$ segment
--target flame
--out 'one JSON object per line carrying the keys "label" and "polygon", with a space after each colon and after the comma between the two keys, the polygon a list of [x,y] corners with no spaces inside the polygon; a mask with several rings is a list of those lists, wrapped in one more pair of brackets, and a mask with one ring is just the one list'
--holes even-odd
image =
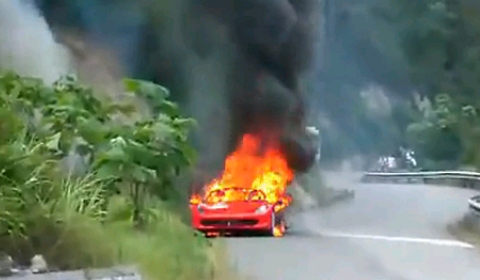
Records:
{"label": "flame", "polygon": [[286,229],[284,224],[282,223],[278,225],[277,224],[274,228],[273,235],[275,237],[283,237],[285,233]]}
{"label": "flame", "polygon": [[196,205],[201,203],[202,199],[202,197],[201,196],[197,194],[193,194],[190,199],[190,204],[192,204]]}
{"label": "flame", "polygon": [[197,204],[204,200],[208,203],[229,202],[242,200],[246,199],[246,193],[238,191],[227,191],[234,188],[258,190],[265,195],[264,199],[269,203],[273,204],[278,203],[276,210],[280,210],[286,207],[290,204],[291,200],[286,194],[286,189],[288,185],[294,177],[294,173],[288,166],[286,159],[280,151],[272,146],[264,148],[263,153],[259,153],[261,149],[261,139],[251,134],[245,134],[238,148],[226,158],[223,174],[206,185],[204,198],[197,194],[191,196],[190,203]]}

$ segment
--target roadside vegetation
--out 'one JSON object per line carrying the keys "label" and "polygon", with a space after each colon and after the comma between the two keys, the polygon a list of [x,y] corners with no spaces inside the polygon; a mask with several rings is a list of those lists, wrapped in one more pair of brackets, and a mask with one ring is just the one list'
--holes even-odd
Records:
{"label": "roadside vegetation", "polygon": [[137,264],[148,279],[235,279],[229,268],[222,246],[195,235],[185,220],[187,187],[180,184],[195,162],[195,152],[188,142],[187,135],[195,121],[181,116],[176,105],[168,100],[169,91],[161,86],[146,81],[124,80],[125,90],[137,99],[148,99],[149,109],[140,111],[131,103],[120,104],[98,99],[91,88],[80,85],[73,77],[64,77],[53,85],[46,85],[41,80],[20,76],[10,71],[0,75],[0,249],[21,264],[26,264],[34,254],[42,254],[51,267],[65,270],[89,267],[106,267],[119,264]]}

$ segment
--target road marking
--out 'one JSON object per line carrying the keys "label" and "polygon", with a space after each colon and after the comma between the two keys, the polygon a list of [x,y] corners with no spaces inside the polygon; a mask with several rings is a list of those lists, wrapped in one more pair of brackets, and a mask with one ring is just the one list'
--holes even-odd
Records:
{"label": "road marking", "polygon": [[439,239],[418,238],[412,237],[400,237],[384,236],[374,235],[356,234],[352,234],[337,232],[319,232],[322,236],[343,238],[362,239],[379,240],[383,241],[400,242],[416,243],[433,245],[440,246],[445,246],[466,248],[471,249],[475,247],[468,243],[462,242],[457,240]]}

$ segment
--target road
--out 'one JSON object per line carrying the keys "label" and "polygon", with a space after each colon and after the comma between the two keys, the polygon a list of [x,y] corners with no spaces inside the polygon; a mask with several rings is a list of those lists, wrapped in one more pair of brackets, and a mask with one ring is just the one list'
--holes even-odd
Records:
{"label": "road", "polygon": [[473,246],[456,240],[446,232],[446,225],[462,216],[466,210],[466,200],[475,193],[470,190],[458,189],[447,187],[418,185],[361,184],[356,181],[358,175],[330,173],[326,176],[334,187],[356,189],[356,198],[349,202],[337,205],[325,210],[314,210],[298,214],[294,217],[291,235],[280,238],[236,238],[228,239],[229,249],[235,265],[241,272],[260,280],[361,280],[365,279],[382,280],[480,280],[480,254]]}

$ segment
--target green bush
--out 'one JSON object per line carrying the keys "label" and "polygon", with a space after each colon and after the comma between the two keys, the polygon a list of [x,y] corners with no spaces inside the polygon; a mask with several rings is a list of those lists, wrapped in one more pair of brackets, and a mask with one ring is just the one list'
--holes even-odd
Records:
{"label": "green bush", "polygon": [[[227,265],[218,263],[218,248],[201,237],[196,237],[190,227],[182,222],[180,214],[168,210],[168,202],[177,201],[182,190],[174,188],[174,181],[193,164],[195,153],[187,141],[187,134],[194,121],[181,117],[175,104],[167,101],[168,91],[163,87],[147,82],[132,80],[125,80],[126,90],[141,98],[149,98],[152,106],[149,114],[139,114],[131,104],[113,104],[102,102],[96,98],[91,88],[81,86],[71,77],[64,77],[52,86],[44,85],[41,80],[21,77],[14,73],[0,74],[0,199],[0,249],[25,265],[34,254],[43,254],[50,265],[63,269],[71,269],[137,263],[149,279],[212,279],[213,273],[219,275]],[[134,123],[122,122],[118,119],[128,119],[131,114],[140,115]]]}
{"label": "green bush", "polygon": [[478,109],[471,105],[462,103],[446,94],[438,94],[434,100],[431,112],[415,123],[410,124],[407,128],[407,138],[414,149],[418,151],[420,156],[424,159],[424,166],[429,169],[455,168],[463,164],[477,167],[480,167],[480,150],[478,144],[478,140],[480,140],[480,125],[478,115]]}

